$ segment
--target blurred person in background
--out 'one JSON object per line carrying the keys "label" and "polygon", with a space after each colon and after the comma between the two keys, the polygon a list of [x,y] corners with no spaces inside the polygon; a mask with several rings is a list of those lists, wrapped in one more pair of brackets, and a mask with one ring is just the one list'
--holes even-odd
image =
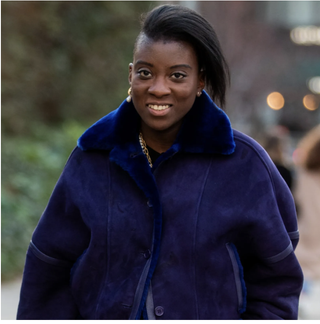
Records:
{"label": "blurred person in background", "polygon": [[297,171],[297,181],[294,193],[299,213],[299,220],[300,242],[296,252],[297,256],[302,268],[305,277],[304,286],[301,297],[299,315],[300,319],[320,319],[320,225],[320,124],[309,132],[300,142],[295,153],[295,162],[298,166]]}
{"label": "blurred person in background", "polygon": [[283,177],[289,188],[292,190],[293,184],[293,172],[292,168],[289,164],[286,157],[288,135],[287,137],[288,130],[280,126],[276,126],[266,132],[261,142],[262,145],[265,149],[274,163],[282,177]]}
{"label": "blurred person in background", "polygon": [[259,144],[244,134],[231,128],[229,118],[216,104],[224,105],[228,70],[218,39],[211,25],[195,11],[180,6],[164,5],[154,9],[146,16],[135,44],[133,62],[129,64],[129,96],[118,108],[97,122],[80,137],[77,147],[71,155],[34,233],[27,254],[17,319],[282,319],[296,319],[303,277],[294,250],[298,242],[297,220],[292,195],[273,163]]}

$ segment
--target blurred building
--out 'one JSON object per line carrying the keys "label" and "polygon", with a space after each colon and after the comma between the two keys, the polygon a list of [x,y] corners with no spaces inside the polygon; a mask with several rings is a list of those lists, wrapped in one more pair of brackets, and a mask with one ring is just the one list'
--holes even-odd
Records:
{"label": "blurred building", "polygon": [[282,125],[287,127],[293,136],[300,137],[307,131],[320,122],[320,2],[314,1],[269,1],[265,2],[255,1],[202,1],[181,1],[180,3],[198,11],[213,25],[217,33],[231,70],[231,87],[228,93],[226,110],[231,119],[234,128],[238,129],[252,136],[258,136],[261,131],[272,125]]}

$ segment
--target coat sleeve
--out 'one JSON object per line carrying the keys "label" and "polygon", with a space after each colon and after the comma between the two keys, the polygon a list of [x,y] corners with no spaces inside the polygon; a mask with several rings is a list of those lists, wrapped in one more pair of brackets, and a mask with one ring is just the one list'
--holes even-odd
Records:
{"label": "coat sleeve", "polygon": [[81,317],[72,295],[70,287],[70,272],[75,261],[88,246],[90,238],[90,233],[86,225],[83,221],[77,206],[75,193],[80,189],[74,187],[74,181],[72,181],[77,165],[78,156],[75,149],[71,155],[57,183],[46,208],[33,234],[27,253],[20,296],[20,300],[18,308],[17,319],[77,319]]}
{"label": "coat sleeve", "polygon": [[255,186],[250,212],[247,214],[252,216],[252,223],[244,238],[239,243],[239,252],[243,269],[243,273],[246,290],[246,310],[242,315],[242,319],[297,319],[299,298],[303,281],[303,275],[294,251],[299,239],[295,206],[292,195],[285,182],[270,159],[261,147],[257,152],[261,162],[257,172],[261,175]]}

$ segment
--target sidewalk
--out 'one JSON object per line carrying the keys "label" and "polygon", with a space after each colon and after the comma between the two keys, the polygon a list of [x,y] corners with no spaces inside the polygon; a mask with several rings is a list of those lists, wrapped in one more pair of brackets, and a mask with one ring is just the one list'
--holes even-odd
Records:
{"label": "sidewalk", "polygon": [[305,282],[303,291],[302,292],[300,297],[299,310],[299,319],[304,320],[319,320],[320,318],[320,280],[316,280],[318,281],[309,282]]}
{"label": "sidewalk", "polygon": [[11,282],[1,284],[1,320],[15,320],[16,316],[19,299],[21,284],[21,278],[19,278]]}

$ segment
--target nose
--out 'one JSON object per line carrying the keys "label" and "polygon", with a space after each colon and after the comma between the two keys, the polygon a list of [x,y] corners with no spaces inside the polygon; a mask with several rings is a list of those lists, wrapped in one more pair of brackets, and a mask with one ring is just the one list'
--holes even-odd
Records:
{"label": "nose", "polygon": [[170,94],[171,91],[165,79],[166,78],[157,77],[159,78],[155,78],[153,82],[150,86],[148,90],[149,93],[157,97],[162,97],[166,95]]}

